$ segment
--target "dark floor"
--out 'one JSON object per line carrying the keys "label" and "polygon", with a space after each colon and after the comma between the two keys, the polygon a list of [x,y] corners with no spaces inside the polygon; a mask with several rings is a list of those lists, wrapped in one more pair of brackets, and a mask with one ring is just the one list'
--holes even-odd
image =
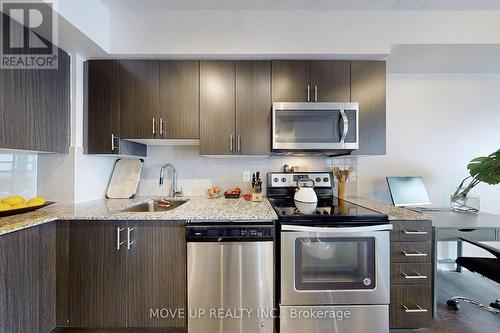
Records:
{"label": "dark floor", "polygon": [[439,270],[437,274],[437,318],[433,321],[433,325],[432,329],[411,330],[391,330],[391,333],[408,333],[412,332],[425,333],[479,333],[500,332],[500,315],[495,315],[470,304],[461,304],[460,310],[456,313],[447,308],[446,301],[453,296],[462,296],[474,298],[483,303],[488,304],[496,299],[500,299],[500,285],[478,275],[465,270],[461,273],[450,271],[443,271]]}

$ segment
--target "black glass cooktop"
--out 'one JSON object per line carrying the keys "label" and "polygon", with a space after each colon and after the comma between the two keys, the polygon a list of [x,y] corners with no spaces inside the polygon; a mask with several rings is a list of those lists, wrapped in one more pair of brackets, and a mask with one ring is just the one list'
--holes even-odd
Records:
{"label": "black glass cooktop", "polygon": [[270,201],[279,217],[280,221],[296,222],[313,221],[317,224],[330,224],[333,222],[345,222],[351,224],[361,221],[364,225],[369,224],[380,224],[388,221],[388,216],[373,210],[336,198],[319,198],[317,205],[296,203],[292,198],[270,198]]}

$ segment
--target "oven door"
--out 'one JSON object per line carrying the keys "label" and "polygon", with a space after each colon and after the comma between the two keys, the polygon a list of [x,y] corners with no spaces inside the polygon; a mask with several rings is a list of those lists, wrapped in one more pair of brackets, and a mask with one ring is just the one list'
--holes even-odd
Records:
{"label": "oven door", "polygon": [[393,225],[385,225],[343,228],[330,228],[283,225],[281,236],[281,305],[324,305],[389,304],[389,231]]}
{"label": "oven door", "polygon": [[318,151],[319,150],[349,150],[358,149],[358,103],[273,103],[273,150],[277,151],[282,150]]}

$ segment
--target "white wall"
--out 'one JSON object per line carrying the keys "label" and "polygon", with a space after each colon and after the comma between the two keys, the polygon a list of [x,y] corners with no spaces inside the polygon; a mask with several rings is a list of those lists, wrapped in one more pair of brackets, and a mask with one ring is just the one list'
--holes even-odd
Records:
{"label": "white wall", "polygon": [[339,11],[215,10],[199,10],[195,11],[183,10],[170,11],[162,10],[142,10],[110,10],[110,52],[117,54],[200,55],[288,55],[292,56],[309,55],[313,57],[346,57],[351,54],[363,57],[389,54],[393,44],[458,43],[500,43],[500,11],[356,11]]}
{"label": "white wall", "polygon": [[[390,202],[390,198],[385,181],[385,176],[422,175],[434,206],[448,206],[450,194],[467,174],[466,166],[472,158],[482,155],[486,155],[500,148],[500,93],[500,74],[387,74],[387,155],[383,156],[358,158],[359,177],[358,184],[359,195]],[[478,190],[481,195],[482,211],[500,214],[500,186],[479,185]]]}

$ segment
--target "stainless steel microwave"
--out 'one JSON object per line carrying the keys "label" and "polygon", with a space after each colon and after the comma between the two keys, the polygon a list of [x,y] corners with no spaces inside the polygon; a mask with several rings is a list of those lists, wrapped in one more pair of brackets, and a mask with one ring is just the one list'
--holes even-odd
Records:
{"label": "stainless steel microwave", "polygon": [[274,102],[272,110],[272,121],[273,127],[272,136],[272,149],[274,154],[314,153],[334,155],[338,152],[348,153],[359,148],[359,103],[345,103],[323,102],[306,103],[300,102]]}

